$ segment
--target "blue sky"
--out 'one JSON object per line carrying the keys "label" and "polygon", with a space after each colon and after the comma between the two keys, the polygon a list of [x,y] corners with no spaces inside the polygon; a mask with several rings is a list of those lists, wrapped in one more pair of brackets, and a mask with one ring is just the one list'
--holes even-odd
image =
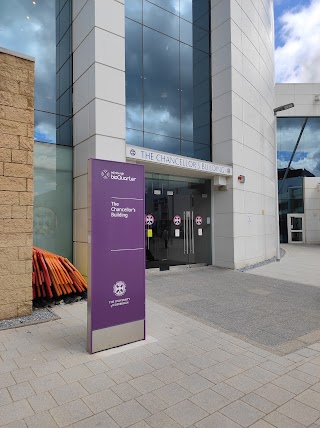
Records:
{"label": "blue sky", "polygon": [[275,22],[275,32],[276,37],[275,41],[276,43],[276,47],[283,44],[283,42],[281,39],[280,33],[281,27],[280,19],[279,18],[285,13],[291,10],[295,10],[297,11],[302,8],[310,5],[310,0],[274,0]]}
{"label": "blue sky", "polygon": [[276,37],[275,41],[276,49],[275,55],[276,71],[276,82],[301,83],[316,83],[320,82],[320,0],[274,0],[275,16],[275,31]]}

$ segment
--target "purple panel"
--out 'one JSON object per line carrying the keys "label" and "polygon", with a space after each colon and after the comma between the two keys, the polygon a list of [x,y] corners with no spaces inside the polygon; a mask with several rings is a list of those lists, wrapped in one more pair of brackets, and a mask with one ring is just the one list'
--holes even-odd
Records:
{"label": "purple panel", "polygon": [[144,167],[139,165],[92,159],[89,162],[89,191],[91,191],[90,203],[89,230],[91,230],[91,241],[89,289],[89,319],[90,339],[93,331],[122,324],[145,319],[145,227],[144,223],[145,213],[145,204],[144,200],[145,190]]}

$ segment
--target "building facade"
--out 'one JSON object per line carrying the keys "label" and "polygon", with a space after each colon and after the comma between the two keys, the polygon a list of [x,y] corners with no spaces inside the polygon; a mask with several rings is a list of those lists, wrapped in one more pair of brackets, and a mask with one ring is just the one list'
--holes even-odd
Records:
{"label": "building facade", "polygon": [[[83,274],[87,274],[88,211],[87,184],[87,160],[93,158],[145,164],[146,174],[146,212],[153,220],[146,228],[147,266],[156,266],[165,258],[172,264],[204,263],[231,268],[238,268],[272,258],[276,251],[276,159],[274,107],[274,34],[273,1],[199,0],[56,0],[56,11],[49,0],[22,9],[22,0],[14,0],[0,19],[9,29],[17,6],[21,14],[17,27],[37,21],[42,29],[52,28],[50,39],[46,44],[51,50],[48,57],[26,52],[36,57],[36,82],[40,82],[36,93],[35,176],[39,184],[35,191],[35,244],[69,257],[73,240],[73,261]],[[14,38],[8,29],[5,33],[4,47],[22,51],[28,49],[19,33]],[[50,9],[52,18],[43,15]],[[47,120],[36,120],[44,115]]]}

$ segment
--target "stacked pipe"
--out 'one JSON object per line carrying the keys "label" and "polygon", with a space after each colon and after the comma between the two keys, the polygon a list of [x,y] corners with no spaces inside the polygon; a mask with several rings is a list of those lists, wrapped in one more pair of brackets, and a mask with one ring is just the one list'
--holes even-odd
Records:
{"label": "stacked pipe", "polygon": [[33,299],[38,298],[51,298],[74,293],[84,293],[87,289],[87,284],[85,279],[75,267],[71,264],[69,260],[63,257],[44,250],[37,247],[33,247],[33,272],[32,276],[33,290]]}

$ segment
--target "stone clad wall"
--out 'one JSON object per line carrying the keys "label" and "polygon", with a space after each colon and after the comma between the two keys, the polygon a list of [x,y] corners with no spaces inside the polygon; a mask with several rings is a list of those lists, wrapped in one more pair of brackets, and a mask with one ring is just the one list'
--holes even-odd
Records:
{"label": "stone clad wall", "polygon": [[0,320],[20,316],[31,314],[32,310],[32,255],[33,233],[33,165],[34,131],[34,61],[0,48]]}

